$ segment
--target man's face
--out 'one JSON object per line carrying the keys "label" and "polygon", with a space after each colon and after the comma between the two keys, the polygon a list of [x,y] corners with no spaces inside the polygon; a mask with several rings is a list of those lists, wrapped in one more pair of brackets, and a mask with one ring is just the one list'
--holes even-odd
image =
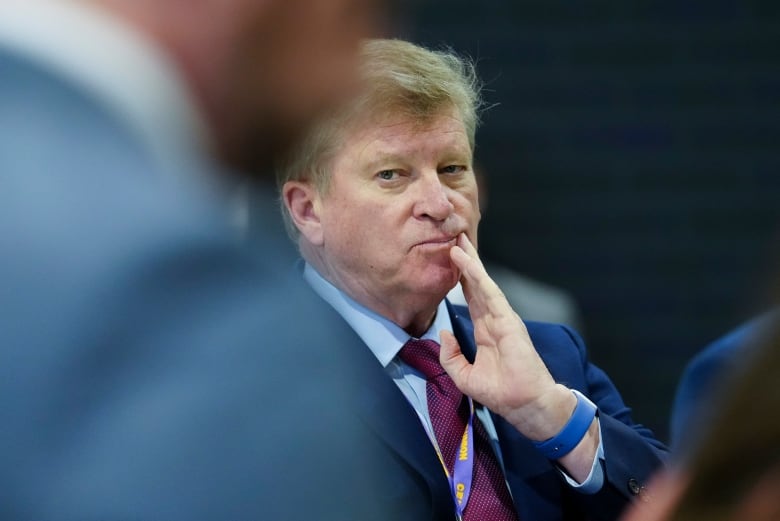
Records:
{"label": "man's face", "polygon": [[325,277],[363,304],[405,328],[426,327],[438,304],[459,279],[459,273],[450,259],[449,252],[459,233],[465,233],[476,244],[479,215],[477,186],[472,168],[472,152],[463,123],[454,111],[446,110],[422,125],[402,116],[389,116],[354,126],[346,135],[345,144],[332,161],[330,185],[326,195],[317,196],[314,207],[319,217],[321,229],[303,240],[313,238],[315,259],[308,259]]}
{"label": "man's face", "polygon": [[237,128],[232,153],[238,156],[238,166],[255,170],[269,157],[283,152],[324,109],[342,101],[351,94],[356,86],[357,53],[360,40],[379,33],[380,14],[378,7],[382,0],[266,0],[263,7],[255,7],[257,0],[239,0],[246,5],[242,41],[237,44],[237,52],[229,75],[232,81],[225,98],[231,99]]}

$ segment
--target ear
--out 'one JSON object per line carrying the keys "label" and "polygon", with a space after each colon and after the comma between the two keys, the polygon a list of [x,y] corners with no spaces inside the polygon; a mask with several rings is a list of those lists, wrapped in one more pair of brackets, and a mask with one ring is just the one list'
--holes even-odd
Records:
{"label": "ear", "polygon": [[323,234],[320,216],[321,203],[319,193],[311,183],[302,181],[287,181],[282,188],[282,198],[294,224],[301,234],[310,243],[318,246],[323,243]]}

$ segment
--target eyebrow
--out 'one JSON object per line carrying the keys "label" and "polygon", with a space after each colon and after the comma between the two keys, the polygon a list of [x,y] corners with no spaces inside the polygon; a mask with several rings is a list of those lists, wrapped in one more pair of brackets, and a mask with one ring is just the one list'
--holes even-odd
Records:
{"label": "eyebrow", "polygon": [[[370,170],[376,170],[386,163],[395,163],[404,164],[408,162],[406,154],[394,152],[376,152],[364,166]],[[468,150],[457,146],[457,150],[453,149],[440,157],[444,158],[444,163],[462,163],[472,167],[473,159],[473,154]]]}
{"label": "eyebrow", "polygon": [[369,161],[365,165],[368,170],[376,170],[380,168],[380,166],[386,163],[405,163],[407,162],[404,155],[395,153],[383,153],[379,152],[381,153],[374,154]]}

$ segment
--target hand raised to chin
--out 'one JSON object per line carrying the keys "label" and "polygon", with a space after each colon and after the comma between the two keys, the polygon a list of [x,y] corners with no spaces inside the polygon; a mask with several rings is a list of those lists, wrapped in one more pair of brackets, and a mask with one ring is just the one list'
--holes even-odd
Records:
{"label": "hand raised to chin", "polygon": [[486,272],[474,247],[465,234],[461,234],[456,245],[450,251],[451,259],[461,271],[461,281],[473,323],[477,352],[473,365],[463,355],[455,337],[449,332],[442,332],[441,363],[461,391],[504,417],[529,439],[542,440],[553,436],[566,422],[574,407],[575,399],[565,387],[556,384],[534,347],[522,321],[509,304],[502,292]]}
{"label": "hand raised to chin", "polygon": [[[555,382],[533,345],[523,322],[511,307],[502,292],[486,272],[476,250],[464,233],[450,251],[451,259],[461,271],[461,281],[473,323],[477,353],[473,364],[466,359],[454,335],[446,330],[441,333],[440,362],[460,390],[491,410],[501,415],[526,437],[534,441],[542,441],[553,437],[560,432],[570,419],[578,400],[568,388]],[[572,478],[581,483],[587,478],[594,463],[599,443],[598,419],[594,418],[585,435],[573,450],[558,460]]]}

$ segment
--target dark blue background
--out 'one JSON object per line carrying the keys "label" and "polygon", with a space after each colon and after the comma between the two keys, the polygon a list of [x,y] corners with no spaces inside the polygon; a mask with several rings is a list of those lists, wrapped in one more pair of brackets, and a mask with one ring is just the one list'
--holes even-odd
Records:
{"label": "dark blue background", "polygon": [[477,159],[490,179],[490,205],[482,224],[480,244],[483,255],[570,291],[580,304],[585,322],[585,334],[594,361],[609,372],[640,420],[666,439],[668,412],[674,388],[686,361],[693,353],[761,307],[778,256],[776,246],[780,210],[780,1],[650,1],[616,2],[543,0],[525,1],[431,0],[407,4],[398,35],[436,47],[447,45],[474,58],[486,86],[485,97],[494,107],[484,113],[484,124],[478,134]]}

